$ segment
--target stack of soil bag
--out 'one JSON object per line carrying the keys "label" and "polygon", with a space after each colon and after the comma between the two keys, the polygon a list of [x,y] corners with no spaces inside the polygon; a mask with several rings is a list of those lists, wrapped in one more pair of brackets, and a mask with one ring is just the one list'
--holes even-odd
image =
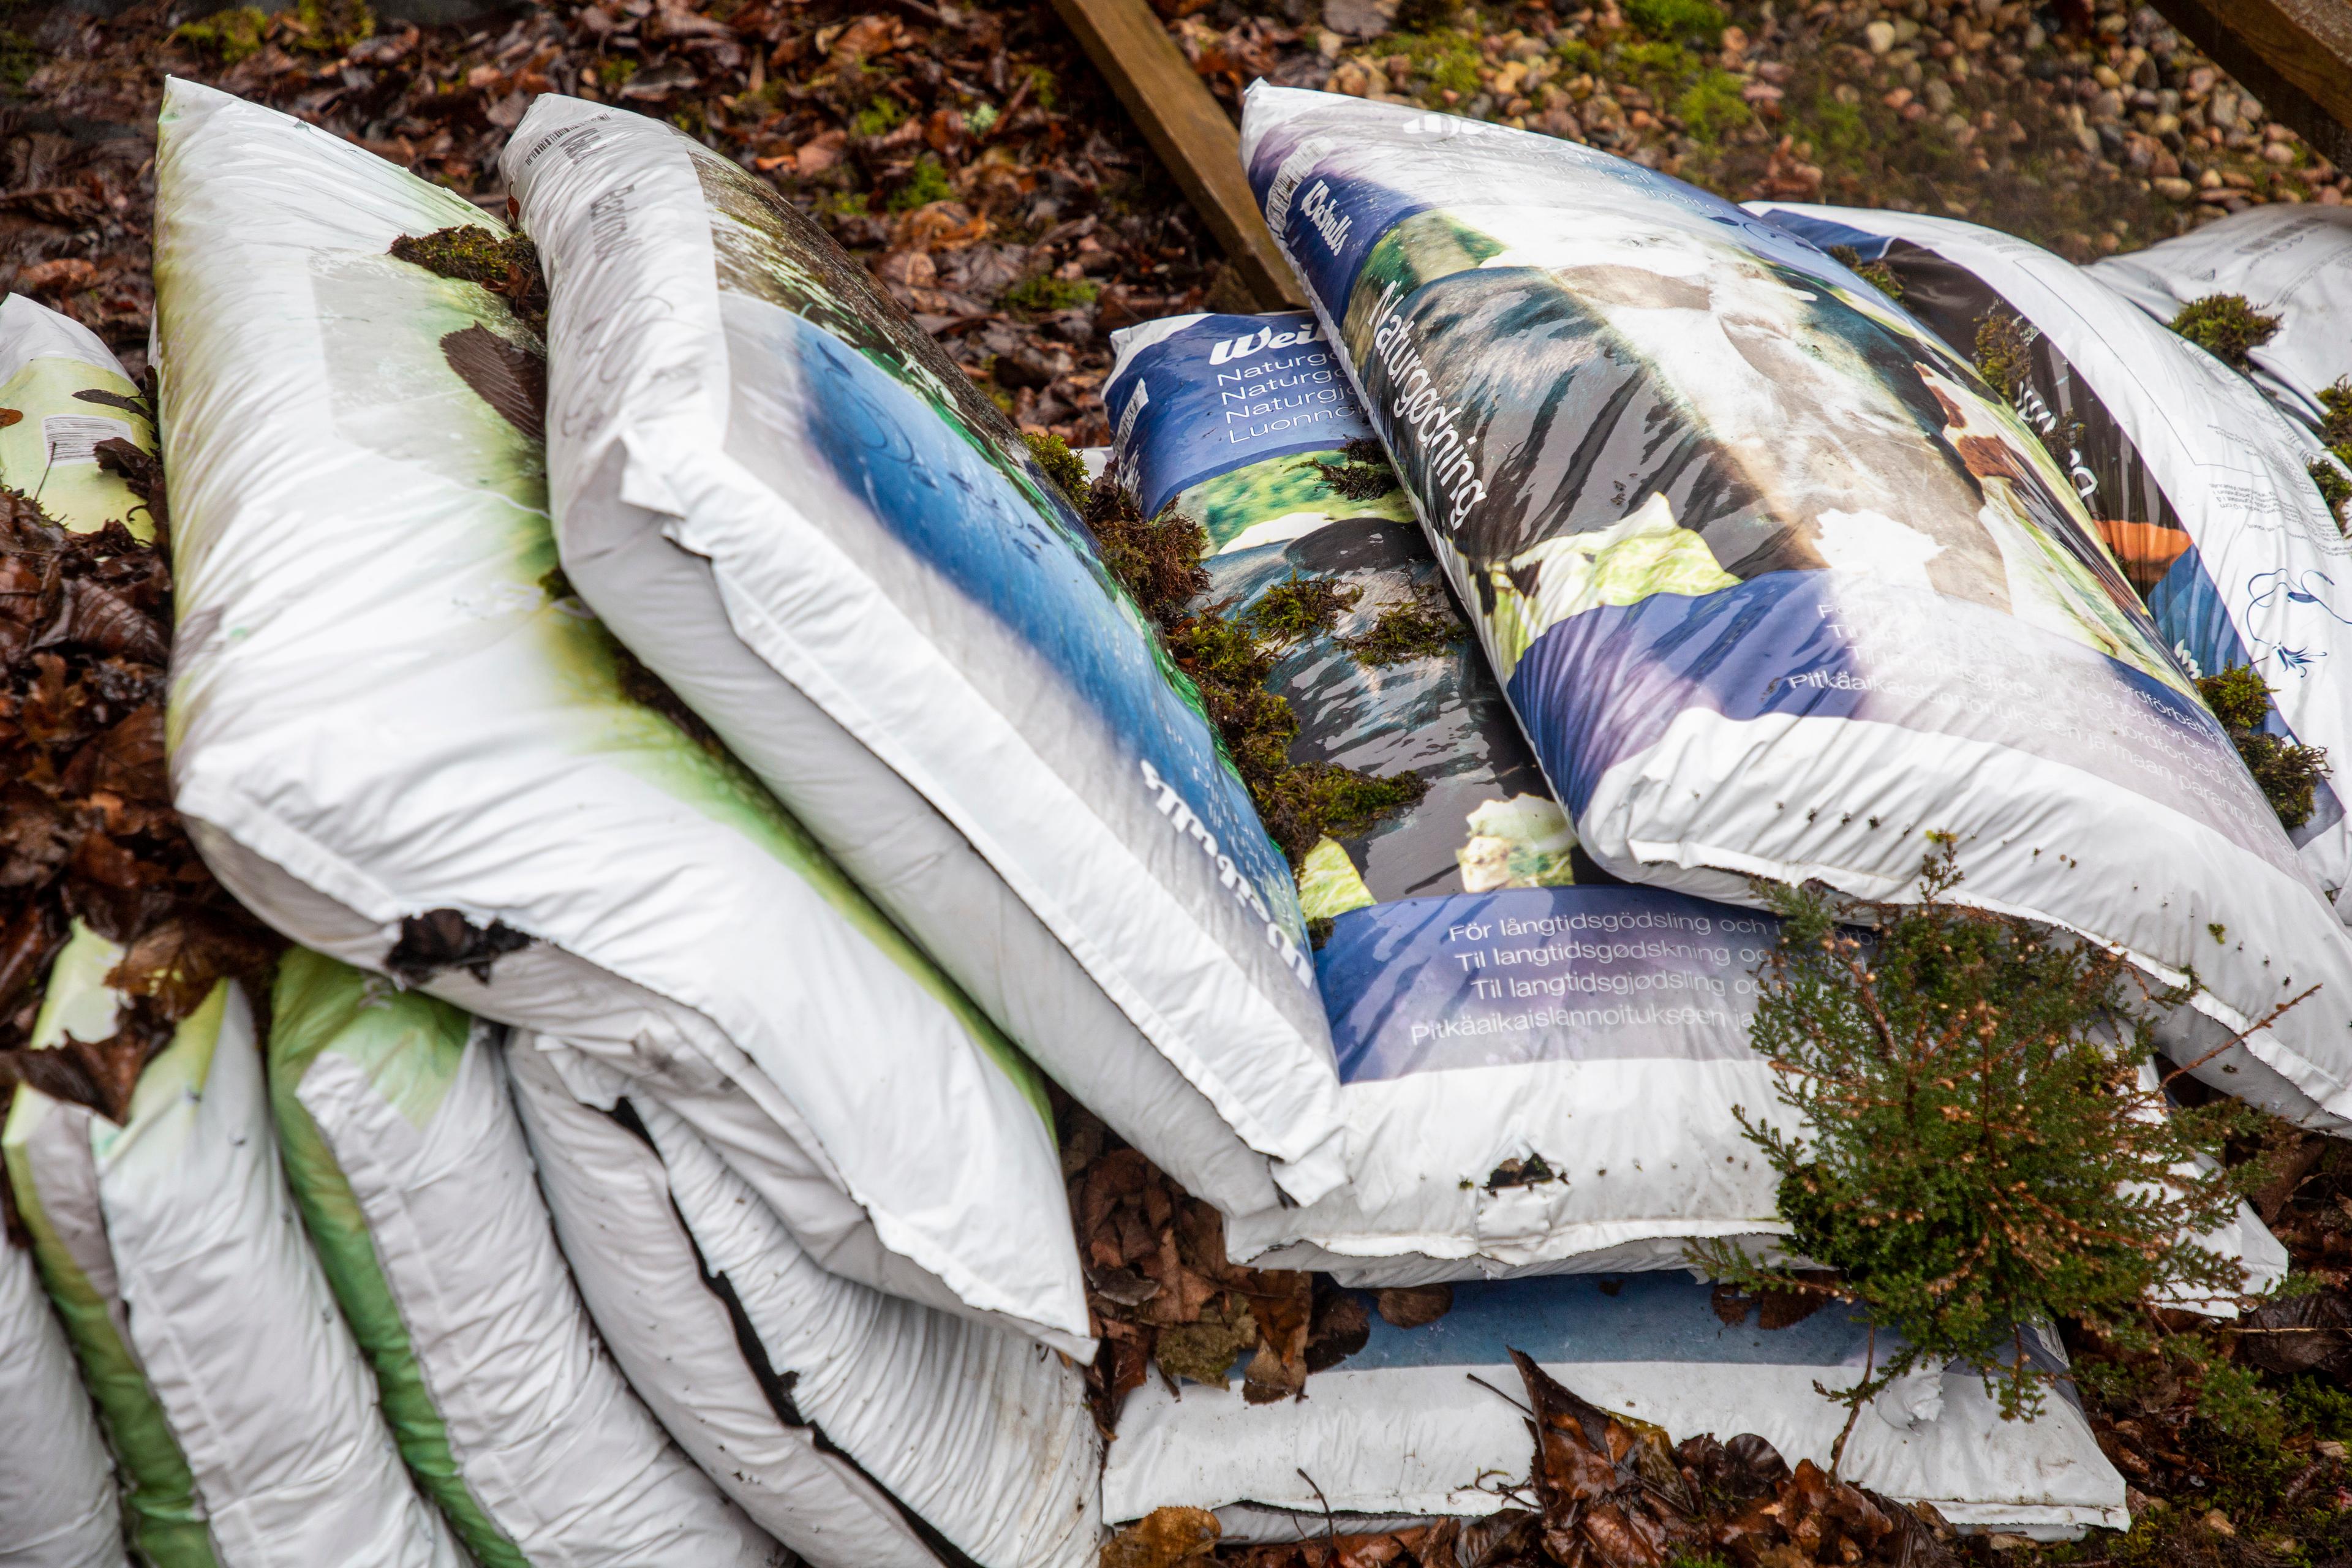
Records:
{"label": "stack of soil bag", "polygon": [[[1759,1130],[1804,1136],[1751,1037],[1778,927],[1767,883],[1901,904],[1940,847],[1958,899],[2118,952],[2161,993],[2154,1037],[2205,1080],[2312,1129],[2352,1130],[2352,825],[2326,777],[2284,824],[2196,681],[2252,666],[2276,689],[2279,743],[2347,749],[2345,542],[2320,475],[2352,448],[2352,355],[2281,345],[2239,375],[2164,330],[2172,300],[2231,286],[2333,320],[2352,226],[2279,225],[2080,270],[2000,235],[1912,216],[1730,205],[1587,148],[1387,104],[1254,87],[1244,161],[1312,311],[1177,317],[1118,333],[1099,480],[1030,443],[842,250],[766,184],[667,123],[581,99],[540,96],[505,153],[515,226],[299,120],[173,80],[156,149],[157,418],[95,338],[23,300],[0,310],[1,468],[79,530],[135,512],[100,442],[164,459],[176,610],[167,731],[173,801],[216,878],[289,942],[271,984],[225,980],[155,1038],[117,1114],[58,1074],[16,1084],[0,1140],[18,1234],[0,1242],[0,1410],[29,1412],[33,1445],[0,1425],[0,1560],[46,1567],[1087,1568],[1109,1522],[1203,1508],[1241,1542],[1494,1515],[1529,1461],[1522,1374],[1679,1437],[1741,1432],[1959,1525],[2052,1536],[2127,1523],[2125,1488],[2069,1394],[2020,1425],[1981,1368],[1923,1365],[1853,1414],[1834,1401],[1901,1348],[1857,1310],[1763,1309],[1696,1277],[1695,1243],[1779,1260],[1790,1234]],[[51,972],[27,1055],[149,1027],[124,948],[79,925]],[[1073,1237],[1107,1145],[1132,1179],[1139,1250]],[[2275,1286],[2285,1254],[2246,1207],[2194,1242]],[[1111,1304],[1210,1348],[1153,1379]],[[1222,1339],[1174,1298],[1224,1289],[1265,1321]],[[2019,1323],[2018,1354],[2063,1372],[2055,1328]],[[1313,1372],[1273,1391],[1245,1371],[1266,1354]]]}

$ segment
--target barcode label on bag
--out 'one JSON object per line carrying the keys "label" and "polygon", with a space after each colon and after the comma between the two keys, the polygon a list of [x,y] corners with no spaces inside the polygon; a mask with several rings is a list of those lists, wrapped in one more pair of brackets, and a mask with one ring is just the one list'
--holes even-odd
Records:
{"label": "barcode label on bag", "polygon": [[105,440],[116,438],[130,439],[133,432],[128,422],[102,416],[83,415],[53,415],[43,417],[42,429],[50,465],[58,466],[96,463],[95,447]]}

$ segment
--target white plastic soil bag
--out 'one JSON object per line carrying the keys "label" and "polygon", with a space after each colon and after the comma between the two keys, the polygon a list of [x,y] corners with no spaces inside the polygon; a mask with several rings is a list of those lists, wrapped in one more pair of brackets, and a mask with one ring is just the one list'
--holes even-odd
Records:
{"label": "white plastic soil bag", "polygon": [[126,1568],[121,1510],[112,1468],[69,1347],[40,1285],[30,1252],[0,1236],[0,1561],[19,1568]]}
{"label": "white plastic soil bag", "polygon": [[[374,1385],[305,1238],[278,1162],[251,1011],[239,986],[224,980],[142,1071],[124,1125],[20,1084],[0,1141],[16,1201],[121,1469],[132,1553],[160,1568],[308,1568],[325,1563],[380,1564],[384,1568],[465,1568],[468,1561],[438,1511],[415,1490],[377,1408]],[[79,929],[54,967],[33,1044],[111,1035],[117,1001],[102,984],[122,950]]]}
{"label": "white plastic soil bag", "polygon": [[147,452],[154,447],[154,431],[118,360],[96,335],[78,321],[23,296],[9,293],[0,304],[0,483],[34,499],[48,517],[77,532],[95,530],[110,520],[124,521],[142,539],[152,537],[152,522],[121,476],[101,468],[95,447],[107,440],[122,439]]}
{"label": "white plastic soil bag", "polygon": [[756,1196],[680,1119],[562,1046],[518,1032],[506,1052],[516,1095],[562,1242],[593,1315],[632,1383],[685,1449],[761,1524],[816,1568],[1072,1568],[1093,1563],[1100,1535],[1096,1477],[1100,1453],[1076,1367],[1025,1339],[880,1294],[814,1267]]}
{"label": "white plastic soil bag", "polygon": [[538,342],[497,296],[386,254],[394,239],[464,224],[503,234],[472,205],[292,118],[174,80],[160,121],[156,278],[181,616],[167,726],[175,801],[209,866],[248,906],[304,946],[409,981],[483,1017],[553,1029],[642,1079],[697,1092],[731,1085],[755,1100],[773,1158],[814,1175],[788,1225],[856,1243],[824,1255],[878,1287],[1012,1324],[1085,1352],[1087,1317],[1042,1083],[989,1022],[919,954],[755,781],[661,704],[662,693],[568,592],[544,511]]}
{"label": "white plastic soil bag", "polygon": [[2241,295],[2253,310],[2279,318],[2279,331],[2247,354],[2255,382],[2291,412],[2315,427],[2326,415],[2316,395],[2352,374],[2352,209],[2307,204],[2260,205],[2137,252],[2109,258],[2090,266],[2091,275],[2166,324],[2186,305],[2209,295]]}
{"label": "white plastic soil bag", "polygon": [[419,1486],[439,1504],[480,1568],[778,1568],[788,1561],[670,1442],[598,1342],[559,1249],[502,1073],[493,1029],[437,1001],[298,948],[282,959],[273,997],[268,1056],[272,1110],[291,1188],[329,1281],[374,1371],[385,1416]]}
{"label": "white plastic soil bag", "polygon": [[[1228,1217],[1228,1252],[1264,1267],[1328,1269],[1348,1284],[1401,1284],[1508,1273],[1677,1267],[1690,1240],[1777,1235],[1774,1173],[1743,1136],[1730,1108],[1774,1106],[1773,1074],[1748,1046],[1757,963],[1777,929],[1770,917],[1659,889],[1572,885],[1574,832],[1549,795],[1484,658],[1456,618],[1436,563],[1383,458],[1362,410],[1312,315],[1175,317],[1118,332],[1105,403],[1116,434],[1110,470],[1150,517],[1170,506],[1204,529],[1209,583],[1199,600],[1239,619],[1278,586],[1324,581],[1349,602],[1327,630],[1304,632],[1281,647],[1267,681],[1299,721],[1292,760],[1422,777],[1423,794],[1310,849],[1298,871],[1303,910],[1321,927],[1317,957],[1351,1140],[1352,1182],[1316,1203]],[[1450,647],[1394,659],[1365,645],[1383,616],[1402,609],[1460,633]]]}
{"label": "white plastic soil bag", "polygon": [[[1534,1448],[1516,1393],[1520,1384],[1507,1352],[1519,1350],[1585,1401],[1662,1426],[1671,1436],[1761,1435],[1791,1467],[1806,1458],[1825,1468],[1847,1412],[1814,1388],[1851,1386],[1870,1364],[1870,1330],[1834,1305],[1780,1330],[1722,1321],[1708,1286],[1654,1272],[1615,1279],[1560,1278],[1457,1286],[1446,1315],[1416,1330],[1399,1330],[1372,1314],[1370,1343],[1338,1365],[1312,1376],[1307,1399],[1249,1405],[1240,1391],[1187,1384],[1177,1396],[1153,1379],[1128,1397],[1104,1477],[1106,1517],[1121,1522],[1175,1503],[1217,1509],[1233,1540],[1286,1540],[1322,1534],[1326,1499],[1343,1531],[1362,1516],[1385,1521],[1490,1514],[1509,1504],[1501,1486],[1528,1475]],[[1901,1381],[1859,1416],[1843,1456],[1843,1479],[1904,1501],[1930,1501],[1951,1523],[2056,1537],[2128,1525],[2125,1481],[2103,1455],[2067,1384],[2052,1390],[2037,1420],[2004,1422],[1976,1372],[1961,1369]],[[2027,1354],[2053,1370],[2064,1364],[2053,1335],[2028,1334]]]}
{"label": "white plastic soil bag", "polygon": [[[1883,261],[1900,280],[1903,307],[1951,345],[1971,345],[1985,321],[2017,317],[2034,335],[2020,385],[2001,388],[2060,460],[2116,560],[2179,661],[2196,675],[2251,665],[2274,691],[2273,729],[2286,738],[2352,759],[2352,548],[2308,473],[2313,463],[2331,461],[2313,434],[2282,414],[2248,381],[2101,285],[2096,275],[2027,242],[1970,224],[1908,214],[1756,203],[1749,209],[1822,247],[1852,247],[1863,261]],[[2347,921],[2352,921],[2352,822],[2336,786],[2319,780],[2310,817],[2289,831],[2305,864]]]}
{"label": "white plastic soil bag", "polygon": [[2202,985],[2161,1027],[2175,1048],[2208,1047],[2236,1034],[2274,1078],[2242,1089],[2280,1112],[2334,1126],[2352,1113],[2352,938],[2105,550],[2064,472],[1972,367],[1822,251],[1707,194],[1577,144],[1454,118],[1260,84],[1247,97],[1243,147],[1265,214],[1346,360],[1533,748],[1591,858],[1617,876],[1740,901],[1757,876],[1879,899],[1915,897],[1932,834],[1950,836],[1963,877],[1956,897],[2076,931],[2121,952],[2158,981]]}
{"label": "white plastic soil bag", "polygon": [[1321,1195],[1341,1179],[1335,1079],[1291,880],[1205,719],[1137,608],[1103,569],[1083,526],[1002,416],[837,247],[764,183],[661,121],[552,94],[536,100],[508,150],[505,166],[551,280],[551,479],[564,569],[587,603],[727,741],[875,897],[1049,1074],[1198,1194],[1236,1213]]}

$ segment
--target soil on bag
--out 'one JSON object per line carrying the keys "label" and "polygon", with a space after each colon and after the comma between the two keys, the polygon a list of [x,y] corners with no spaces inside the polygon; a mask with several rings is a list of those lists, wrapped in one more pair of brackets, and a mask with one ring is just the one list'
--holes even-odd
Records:
{"label": "soil on bag", "polygon": [[[165,74],[189,76],[293,113],[505,213],[496,156],[535,93],[571,91],[665,118],[756,170],[819,219],[1024,428],[1100,445],[1110,330],[1171,312],[1252,306],[1146,145],[1046,5],[636,0],[530,5],[468,26],[380,27],[356,0],[302,0],[286,11],[136,5],[107,18],[58,5],[0,5],[0,267],[12,287],[89,325],[140,374],[150,326],[153,120]],[[2147,10],[2108,0],[2033,4],[1639,0],[1454,7],[1440,0],[1154,0],[1179,47],[1230,109],[1251,78],[1438,107],[1588,142],[1738,198],[1807,199],[1951,214],[2011,229],[2078,260],[2141,246],[2258,201],[2342,202],[2352,185]],[[2276,1173],[2255,1203],[2290,1249],[2304,1289],[2231,1326],[2178,1319],[2283,1394],[2283,1415],[2257,1433],[2158,1365],[2085,1402],[2102,1446],[2132,1483],[2136,1529],[2057,1547],[1952,1531],[1738,1434],[1660,1434],[1594,1410],[1532,1370],[1507,1388],[1538,1415],[1528,1475],[1493,1521],[1254,1549],[1219,1543],[1213,1515],[1171,1510],[1113,1542],[1104,1561],[1138,1568],[1214,1559],[1255,1564],[1763,1568],[2048,1561],[2085,1568],[2352,1568],[2352,1145],[2282,1130],[2236,1153]],[[72,539],[13,499],[1,518],[0,1094],[18,1079],[109,1109],[213,975],[264,972],[276,945],[204,872],[168,804],[161,725],[170,625],[168,526],[151,547],[119,531]],[[1099,1421],[1146,1378],[1240,1379],[1252,1400],[1294,1399],[1364,1342],[1372,1313],[1404,1327],[1443,1316],[1444,1289],[1370,1293],[1228,1261],[1218,1217],[1066,1101],[1064,1165],[1103,1355],[1089,1374]],[[40,973],[77,915],[133,949],[120,980],[142,998],[117,1036],[30,1066],[22,1047]],[[1726,1299],[1722,1310],[1783,1325],[1802,1307]],[[2111,1354],[2072,1334],[2080,1364]]]}

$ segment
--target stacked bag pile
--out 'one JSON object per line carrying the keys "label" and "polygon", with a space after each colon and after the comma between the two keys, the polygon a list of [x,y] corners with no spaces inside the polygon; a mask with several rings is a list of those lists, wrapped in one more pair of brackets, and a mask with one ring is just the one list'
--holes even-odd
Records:
{"label": "stacked bag pile", "polygon": [[[2280,354],[2255,389],[2163,331],[2164,300],[2231,258],[2152,253],[2111,280],[1968,226],[1895,215],[1738,208],[1588,149],[1439,115],[1257,86],[1243,124],[1248,173],[1314,310],[1153,322],[1116,341],[1108,489],[1201,524],[1202,574],[1176,606],[1139,604],[1068,493],[972,382],[769,185],[660,121],[553,94],[533,103],[505,154],[520,236],[476,206],[294,119],[174,80],[158,132],[155,346],[178,600],[168,725],[173,799],[216,878],[292,943],[265,996],[225,980],[144,1066],[123,1120],[20,1084],[0,1144],[26,1246],[0,1244],[0,1408],[32,1412],[40,1442],[1,1441],[0,1556],[34,1564],[1080,1568],[1112,1525],[1171,1505],[1213,1509],[1236,1541],[1495,1511],[1527,1451],[1521,1414],[1491,1391],[1518,1349],[1593,1400],[1675,1431],[1760,1432],[1787,1456],[1827,1459],[1844,1414],[1817,1393],[1868,1375],[1871,1329],[1838,1310],[1778,1331],[1726,1323],[1685,1263],[1695,1240],[1773,1249],[1789,1230],[1740,1117],[1776,1098],[1748,1037],[1774,930],[1755,879],[1906,899],[1930,835],[1949,836],[1968,898],[2118,951],[2160,986],[2201,978],[2161,1039],[2211,1082],[2311,1128],[2352,1130],[2352,838],[2332,790],[2290,836],[2196,694],[2193,673],[2252,663],[2281,686],[2280,733],[2342,749],[2352,613],[2316,616],[2350,552],[2312,477],[2340,366]],[[1369,1289],[1454,1285],[1435,1323],[1381,1322],[1300,1401],[1163,1377],[1128,1396],[1108,1454],[1087,1398],[1101,1268],[1074,1246],[1056,1119],[1075,1103],[1219,1215],[1231,1258]],[[2058,1535],[2126,1521],[2123,1486],[2073,1405],[2009,1428],[1983,1382],[1960,1367],[1889,1391],[1843,1455],[1845,1475],[1965,1524]],[[1265,662],[1292,764],[1395,786],[1309,825],[1269,822],[1161,630],[1176,612],[1267,625],[1311,583],[1328,595]],[[75,389],[131,384],[89,335],[14,299],[0,318],[11,405],[71,420]],[[32,1046],[106,1038],[124,1015],[121,947],[79,927],[51,972]],[[1990,387],[1949,340],[1995,308],[2041,334],[2029,385]],[[2284,1255],[2246,1210],[2204,1243],[2274,1283]],[[93,468],[42,502],[78,528],[129,510]],[[2071,472],[2030,427],[2030,393],[2083,426]],[[1833,245],[1897,269],[1901,305],[1829,255]],[[2227,481],[2197,431],[2238,430]]]}

